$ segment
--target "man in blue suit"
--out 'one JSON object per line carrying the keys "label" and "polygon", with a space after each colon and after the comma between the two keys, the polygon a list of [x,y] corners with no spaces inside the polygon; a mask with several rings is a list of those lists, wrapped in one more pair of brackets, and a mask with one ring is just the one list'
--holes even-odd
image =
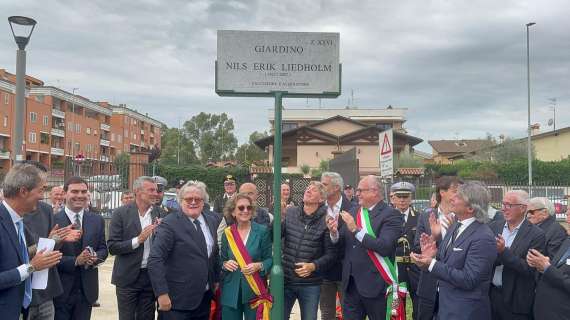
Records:
{"label": "man in blue suit", "polygon": [[50,268],[60,262],[62,254],[56,250],[46,253],[39,251],[30,262],[24,231],[23,216],[36,210],[38,202],[43,198],[43,194],[46,183],[46,174],[31,164],[17,164],[6,174],[3,184],[4,199],[0,205],[0,314],[2,318],[7,320],[18,319],[23,308],[29,308],[32,296],[31,281],[32,272]]}
{"label": "man in blue suit", "polygon": [[477,182],[467,182],[459,187],[457,193],[452,200],[453,210],[457,219],[440,243],[438,248],[434,239],[425,233],[421,235],[421,254],[411,253],[413,262],[424,270],[428,270],[437,280],[437,296],[435,312],[436,319],[473,320],[491,319],[491,306],[488,294],[492,276],[494,262],[497,256],[497,250],[494,235],[486,223],[488,218],[487,210],[490,196],[485,187]]}
{"label": "man in blue suit", "polygon": [[55,221],[62,228],[72,225],[83,233],[79,241],[72,243],[64,243],[61,248],[63,255],[62,261],[58,266],[58,270],[63,286],[63,293],[54,300],[55,320],[90,320],[92,306],[98,299],[98,270],[96,266],[104,261],[109,256],[105,240],[105,231],[104,220],[100,215],[84,210],[87,203],[88,186],[85,180],[80,177],[71,177],[65,182],[64,187],[66,202],[64,209],[56,214]]}
{"label": "man in blue suit", "polygon": [[[342,269],[342,288],[344,296],[342,306],[344,319],[358,320],[365,319],[366,315],[371,320],[386,319],[386,294],[387,284],[380,274],[369,255],[369,251],[394,261],[397,242],[398,238],[402,235],[404,220],[401,213],[385,203],[383,199],[382,181],[379,177],[371,175],[363,178],[359,183],[356,192],[359,202],[359,207],[353,207],[350,213],[344,211],[340,213],[343,223],[338,230],[338,222],[333,219],[328,219],[327,224],[329,228],[333,242],[339,242],[340,250],[344,250],[344,257]],[[357,224],[357,215],[361,214],[362,207],[367,209],[370,226],[376,236],[370,235],[362,224]]]}

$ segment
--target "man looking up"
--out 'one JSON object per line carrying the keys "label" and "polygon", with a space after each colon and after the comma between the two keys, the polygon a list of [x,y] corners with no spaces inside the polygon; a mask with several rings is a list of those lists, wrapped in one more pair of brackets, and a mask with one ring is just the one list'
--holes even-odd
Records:
{"label": "man looking up", "polygon": [[155,299],[152,287],[147,271],[147,263],[151,248],[152,235],[157,225],[160,214],[159,208],[153,205],[157,198],[157,185],[152,177],[142,176],[134,180],[133,187],[135,195],[135,201],[130,203],[115,210],[109,228],[109,235],[108,244],[110,253],[116,256],[114,264],[111,282],[116,286],[116,292],[119,316],[119,320],[149,320],[155,318]]}

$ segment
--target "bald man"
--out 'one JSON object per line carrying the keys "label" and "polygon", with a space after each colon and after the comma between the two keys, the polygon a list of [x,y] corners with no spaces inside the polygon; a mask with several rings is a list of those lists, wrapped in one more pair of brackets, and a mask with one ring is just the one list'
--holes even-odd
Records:
{"label": "bald man", "polygon": [[[259,224],[266,225],[269,229],[270,234],[272,234],[272,228],[273,216],[266,208],[258,207],[256,205],[256,212],[253,221]],[[259,194],[258,193],[256,185],[252,183],[243,183],[239,189],[239,193],[244,193],[248,195],[251,199],[252,203],[256,203],[257,198]],[[219,225],[217,230],[218,238],[218,245],[221,245],[221,241],[224,230],[227,226],[225,219],[224,217]]]}

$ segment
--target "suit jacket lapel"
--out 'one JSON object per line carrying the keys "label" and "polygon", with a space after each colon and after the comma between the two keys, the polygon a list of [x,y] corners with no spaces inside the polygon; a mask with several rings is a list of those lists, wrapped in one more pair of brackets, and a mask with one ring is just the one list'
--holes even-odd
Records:
{"label": "suit jacket lapel", "polygon": [[438,256],[440,260],[444,260],[448,255],[448,246],[449,242],[451,239],[452,235],[458,227],[458,223],[454,223],[450,229],[448,229],[444,238],[440,243],[440,247],[438,248],[438,252],[437,256]]}
{"label": "suit jacket lapel", "polygon": [[480,223],[476,221],[475,221],[469,225],[458,237],[457,235],[454,245],[454,247],[457,247],[467,239],[477,228]]}
{"label": "suit jacket lapel", "polygon": [[129,214],[133,220],[133,224],[135,227],[137,234],[140,234],[142,231],[142,227],[140,221],[138,208],[136,205],[136,203],[131,203],[130,206],[128,210]]}
{"label": "suit jacket lapel", "polygon": [[92,221],[91,220],[92,217],[85,211],[83,213],[82,223],[83,235],[81,239],[82,239],[82,246],[83,248],[89,245],[89,241],[88,241],[90,236],[91,226]]}
{"label": "suit jacket lapel", "polygon": [[527,220],[525,218],[522,223],[515,237],[515,238],[510,247],[511,252],[516,252],[517,249],[526,238],[526,234],[530,231],[531,226]]}
{"label": "suit jacket lapel", "polygon": [[[553,262],[557,268],[559,266],[561,261],[559,260],[563,257],[561,256],[564,255],[570,246],[570,238],[567,238],[562,244],[560,247],[553,260]],[[562,263],[564,263],[563,260]]]}
{"label": "suit jacket lapel", "polygon": [[4,205],[0,203],[0,220],[7,233],[16,252],[18,256],[20,263],[23,263],[23,258],[21,255],[19,248],[19,241],[17,233],[14,224],[10,215]]}

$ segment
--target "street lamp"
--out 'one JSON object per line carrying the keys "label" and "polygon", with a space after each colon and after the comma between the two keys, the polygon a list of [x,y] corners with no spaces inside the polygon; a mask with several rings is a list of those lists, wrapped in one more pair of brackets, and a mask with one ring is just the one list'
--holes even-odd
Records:
{"label": "street lamp", "polygon": [[527,146],[528,152],[528,178],[529,190],[532,194],[532,188],[531,190],[532,182],[532,156],[531,147],[532,149],[531,140],[531,121],[530,116],[531,118],[530,107],[530,65],[529,42],[529,27],[535,25],[535,22],[530,22],[526,24],[527,55],[527,91],[528,113],[528,128],[527,126],[528,136]]}
{"label": "street lamp", "polygon": [[20,16],[11,16],[8,19],[15,41],[18,47],[17,54],[16,79],[16,88],[15,115],[12,144],[13,154],[12,158],[13,164],[24,159],[22,147],[24,137],[25,117],[25,86],[26,64],[26,55],[25,48],[28,43],[37,22],[31,18]]}

